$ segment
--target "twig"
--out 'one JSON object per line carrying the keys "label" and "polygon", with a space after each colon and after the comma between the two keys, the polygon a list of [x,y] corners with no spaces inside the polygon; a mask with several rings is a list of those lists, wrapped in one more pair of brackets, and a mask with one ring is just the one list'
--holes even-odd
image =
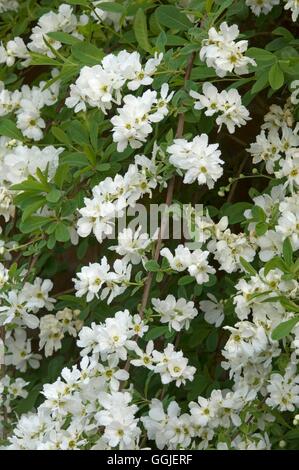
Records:
{"label": "twig", "polygon": [[[153,277],[153,273],[150,271],[145,282],[144,290],[142,298],[141,305],[139,312],[140,316],[143,317],[144,313],[148,300],[151,288]],[[154,261],[158,261],[163,240],[168,220],[168,218],[164,216],[162,219],[157,241],[154,257]],[[172,202],[175,184],[175,176],[173,176],[170,181],[167,191],[166,200],[166,205],[170,206]],[[179,115],[177,128],[176,133],[176,138],[181,138],[183,134],[185,118],[184,113],[180,113]],[[184,85],[189,80],[191,73],[192,68],[195,57],[195,53],[191,54],[186,70],[184,78]]]}
{"label": "twig", "polygon": [[[150,272],[147,277],[145,282],[143,294],[141,302],[141,306],[139,312],[141,319],[144,315],[144,312],[147,305],[148,300],[151,288],[153,278],[153,274],[154,273]],[[160,254],[161,247],[165,232],[168,217],[163,216],[162,219],[154,255],[154,260],[158,261]],[[166,204],[168,207],[172,203],[175,184],[175,176],[173,176],[170,181],[167,191],[166,200]],[[176,138],[180,138],[183,136],[185,119],[184,113],[180,113],[179,115],[177,127],[176,132]],[[195,57],[195,53],[193,52],[189,59],[184,78],[184,85],[186,84],[187,80],[189,80]],[[130,367],[130,359],[128,358],[124,367],[125,370],[128,371]],[[125,386],[124,381],[120,388],[121,389]]]}

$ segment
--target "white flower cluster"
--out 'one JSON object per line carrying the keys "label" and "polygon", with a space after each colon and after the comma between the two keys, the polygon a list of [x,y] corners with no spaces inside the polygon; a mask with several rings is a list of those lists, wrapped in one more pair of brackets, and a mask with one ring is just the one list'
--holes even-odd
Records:
{"label": "white flower cluster", "polygon": [[[94,9],[92,13],[92,17],[94,18],[97,23],[105,23],[113,25],[115,31],[119,31],[122,25],[126,25],[127,21],[133,19],[133,17],[127,17],[123,18],[121,13],[116,12],[112,11],[102,10],[101,7],[101,3],[105,3],[105,0],[97,0],[92,2]],[[115,3],[116,0],[111,0],[113,1],[109,3]]]}
{"label": "white flower cluster", "polygon": [[67,332],[71,336],[76,337],[83,325],[83,323],[79,318],[80,310],[72,310],[66,307],[62,310],[57,311],[56,314],[48,314],[41,317],[39,326],[40,330],[39,337],[39,347],[40,349],[44,348],[46,358],[47,357],[53,355],[54,351],[58,351],[62,346],[61,342]]}
{"label": "white flower cluster", "polygon": [[299,14],[299,5],[298,0],[286,0],[286,3],[284,7],[285,10],[291,10],[292,14],[292,18],[293,22],[296,22],[298,18]]}
{"label": "white flower cluster", "polygon": [[48,168],[48,179],[51,180],[54,176],[59,163],[59,156],[64,150],[62,147],[46,146],[42,148],[36,147],[38,146],[29,147],[16,140],[12,140],[6,137],[0,137],[0,174],[1,172],[0,181],[1,185],[9,188],[10,185],[17,184],[27,179],[30,175],[35,177],[37,169],[40,169],[43,173]]}
{"label": "white flower cluster", "polygon": [[247,151],[253,156],[253,163],[265,162],[267,173],[274,174],[279,178],[286,176],[288,177],[290,184],[292,180],[298,185],[297,172],[291,171],[296,169],[298,163],[296,154],[298,154],[299,140],[299,136],[298,134],[299,128],[298,124],[294,130],[285,124],[280,129],[272,128],[269,130],[262,130],[260,134],[256,137],[256,142],[252,143]]}
{"label": "white flower cluster", "polygon": [[[57,13],[50,11],[41,16],[38,21],[37,25],[33,27],[27,46],[21,37],[16,37],[8,42],[5,47],[2,43],[0,49],[0,63],[5,64],[10,67],[14,65],[16,59],[22,59],[22,65],[26,67],[30,64],[30,51],[46,55],[52,58],[55,57],[51,49],[59,50],[62,46],[61,42],[47,36],[47,33],[62,32],[70,34],[78,39],[82,40],[83,36],[78,31],[79,25],[85,25],[88,21],[87,15],[80,15],[79,21],[73,13],[73,8],[69,5],[62,3],[59,8]],[[17,2],[8,2],[8,5],[12,3]],[[0,13],[1,11],[1,3],[0,5]],[[51,48],[47,45],[50,44]]]}
{"label": "white flower cluster", "polygon": [[[0,116],[4,116],[12,112],[16,113],[16,125],[21,131],[24,137],[37,141],[41,140],[43,137],[43,131],[46,127],[46,124],[44,120],[41,116],[42,109],[46,106],[51,106],[56,103],[59,92],[59,81],[57,81],[44,90],[45,83],[43,80],[38,86],[34,86],[31,88],[27,85],[23,85],[20,90],[16,90],[11,92],[5,88],[3,82],[0,82]],[[52,75],[53,77],[57,75],[57,71],[53,70]]]}
{"label": "white flower cluster", "polygon": [[154,58],[149,59],[143,68],[141,61],[140,54],[136,51],[129,54],[126,50],[122,50],[117,55],[109,54],[104,57],[100,64],[90,67],[86,66],[81,69],[80,74],[75,83],[70,86],[70,95],[66,100],[66,105],[71,108],[76,112],[86,109],[86,104],[92,107],[97,107],[105,113],[111,108],[113,103],[120,104],[121,100],[121,89],[126,85],[129,90],[135,91],[142,85],[150,85],[153,81],[153,76],[163,57],[163,54],[156,54]]}
{"label": "white flower cluster", "polygon": [[118,108],[118,114],[111,119],[113,126],[113,141],[117,143],[117,151],[122,152],[129,145],[133,148],[140,148],[147,139],[147,137],[152,131],[152,123],[160,122],[168,113],[168,103],[175,92],[168,93],[169,88],[167,84],[163,84],[161,90],[161,95],[159,98],[156,91],[147,90],[142,96],[136,97],[133,95],[126,95],[123,100],[125,105],[121,108]]}
{"label": "white flower cluster", "polygon": [[145,367],[155,373],[159,373],[163,384],[167,384],[174,381],[177,387],[179,387],[183,384],[185,384],[187,380],[192,381],[196,371],[195,367],[188,365],[188,359],[184,357],[182,351],[174,351],[174,344],[168,344],[164,351],[160,352],[154,349],[154,345],[153,341],[149,341],[146,346],[146,350],[144,351],[136,345],[134,349],[139,358],[131,360],[131,364],[138,367]]}
{"label": "white flower cluster", "polygon": [[[239,415],[245,404],[251,401],[247,390],[244,389],[233,392],[228,391],[214,390],[209,399],[198,397],[197,402],[190,402],[189,405],[190,412],[182,414],[179,405],[174,400],[169,404],[165,413],[162,401],[155,399],[151,401],[149,412],[147,416],[141,418],[149,439],[154,441],[159,449],[167,448],[172,449],[190,448],[200,450],[208,448],[218,429],[227,429],[231,427],[239,427],[242,422]],[[252,436],[251,447],[257,441],[260,448],[269,448],[268,436]],[[229,443],[230,448],[234,449],[238,449],[242,448],[239,441],[241,436],[237,435],[233,442]],[[249,447],[249,443],[246,445],[242,444],[245,449]]]}
{"label": "white flower cluster", "polygon": [[87,302],[92,301],[94,297],[98,298],[100,290],[102,290],[100,297],[101,301],[107,298],[107,302],[109,305],[115,297],[122,294],[129,285],[132,267],[133,266],[122,260],[116,260],[113,265],[113,272],[111,269],[106,257],[103,257],[100,263],[90,263],[89,266],[84,266],[77,275],[78,279],[74,277],[73,281],[75,285],[76,293],[76,297],[81,297],[86,294],[86,298]]}
{"label": "white flower cluster", "polygon": [[257,16],[258,16],[262,13],[263,14],[267,14],[271,11],[274,6],[279,4],[281,0],[246,0],[246,5],[250,7],[251,11]]}
{"label": "white flower cluster", "polygon": [[205,114],[207,116],[212,116],[217,113],[220,113],[216,120],[218,127],[219,132],[224,124],[232,135],[235,131],[235,127],[240,127],[250,120],[249,113],[245,106],[242,105],[241,97],[237,89],[224,90],[219,93],[216,87],[208,82],[204,82],[202,90],[204,94],[200,94],[192,90],[189,95],[196,100],[194,108],[198,110],[206,109]]}
{"label": "white flower cluster", "polygon": [[202,43],[202,47],[200,51],[200,59],[207,62],[208,67],[213,67],[219,77],[224,77],[229,73],[235,73],[239,75],[247,74],[249,72],[248,67],[249,65],[256,66],[256,62],[252,59],[244,55],[248,47],[248,41],[244,40],[236,41],[239,35],[239,27],[235,24],[230,26],[225,22],[220,24],[219,31],[214,27],[210,28],[208,34],[208,39],[204,39]]}
{"label": "white flower cluster", "polygon": [[4,375],[0,380],[0,410],[1,408],[0,416],[1,420],[0,421],[0,433],[3,429],[1,424],[5,422],[4,421],[2,413],[5,409],[6,414],[7,413],[11,412],[12,408],[12,402],[19,397],[24,398],[28,397],[28,392],[24,389],[29,383],[24,381],[23,379],[19,377],[15,379],[8,375]]}
{"label": "white flower cluster", "polygon": [[[299,201],[298,192],[294,192],[291,196],[286,196],[286,185],[278,185],[273,187],[270,194],[265,194],[255,197],[253,201],[255,205],[253,209],[244,211],[249,222],[248,227],[250,231],[251,240],[258,246],[260,259],[265,262],[271,260],[274,256],[281,255],[284,241],[288,237],[295,251],[299,248],[298,217],[298,205]],[[257,223],[252,215],[255,210],[259,211],[260,215],[264,220],[266,228],[262,235],[257,235]]]}
{"label": "white flower cluster", "polygon": [[185,172],[184,177],[184,183],[190,184],[197,180],[199,185],[207,184],[209,189],[213,188],[215,183],[223,174],[222,164],[225,163],[220,158],[221,153],[218,149],[218,144],[208,144],[208,137],[205,133],[197,136],[190,142],[184,139],[175,139],[173,144],[167,148],[167,152],[170,154],[169,161],[175,167]]}
{"label": "white flower cluster", "polygon": [[241,257],[250,262],[254,259],[255,253],[255,247],[254,243],[249,236],[241,232],[237,234],[232,232],[230,228],[228,228],[228,219],[225,215],[217,224],[212,220],[208,214],[204,215],[205,216],[195,214],[195,225],[198,231],[198,241],[203,242],[207,242],[207,253],[213,254],[215,259],[220,265],[220,270],[224,270],[228,273],[235,272],[241,269],[240,257]]}
{"label": "white flower cluster", "polygon": [[176,300],[173,295],[168,295],[165,300],[162,300],[155,298],[152,299],[153,308],[161,317],[160,319],[161,323],[168,323],[170,328],[174,329],[176,331],[180,331],[184,328],[188,329],[190,325],[190,321],[195,318],[198,314],[197,310],[194,306],[194,302],[190,301],[188,302],[183,298]]}
{"label": "white flower cluster", "polygon": [[291,102],[294,106],[295,105],[299,104],[299,80],[295,80],[291,83],[290,87],[292,91],[293,89],[291,96]]}
{"label": "white flower cluster", "polygon": [[197,249],[191,252],[186,246],[182,245],[178,245],[175,250],[174,256],[168,248],[164,248],[160,251],[161,256],[166,258],[170,266],[174,271],[181,272],[188,270],[189,274],[195,278],[198,284],[202,284],[208,282],[209,278],[209,274],[213,274],[216,272],[214,268],[210,266],[207,259],[209,255],[209,251],[202,251],[201,249]]}
{"label": "white flower cluster", "polygon": [[107,318],[104,324],[98,324],[92,323],[91,327],[83,327],[79,334],[78,346],[83,349],[80,354],[84,356],[91,353],[96,357],[100,357],[103,362],[110,359],[122,360],[126,360],[128,351],[136,348],[137,344],[135,340],[135,336],[142,337],[149,328],[142,321],[139,315],[131,316],[128,310],[117,312],[113,318]]}
{"label": "white flower cluster", "polygon": [[[129,377],[128,371],[118,367],[119,361],[126,360],[128,352],[137,347],[135,337],[142,337],[148,328],[138,315],[132,316],[126,310],[122,312],[117,312],[113,318],[107,318],[105,323],[97,325],[93,323],[90,327],[83,327],[79,335],[78,346],[82,348],[81,354],[83,358],[80,363],[80,367],[74,365],[71,369],[65,368],[56,382],[44,385],[43,393],[45,400],[38,410],[36,414],[30,413],[21,417],[16,429],[16,433],[10,440],[10,449],[33,449],[37,450],[54,449],[78,449],[84,447],[86,440],[85,431],[94,436],[95,448],[106,449],[117,446],[121,449],[131,449],[136,447],[141,432],[138,426],[138,419],[134,416],[138,410],[137,406],[131,404],[132,398],[130,391],[119,391],[121,381],[126,381]],[[99,439],[98,436],[98,427],[103,427],[104,431]],[[65,424],[68,417],[72,417],[67,426]],[[106,362],[105,366],[101,361]]]}
{"label": "white flower cluster", "polygon": [[32,284],[23,280],[22,288],[14,287],[13,281],[9,279],[9,273],[1,266],[1,284],[2,290],[0,294],[1,301],[0,312],[0,325],[9,327],[5,332],[4,344],[6,349],[5,360],[5,365],[12,365],[18,370],[25,372],[28,365],[33,368],[38,368],[41,356],[32,352],[31,342],[31,338],[28,338],[26,328],[35,329],[39,327],[39,318],[35,315],[41,309],[52,310],[56,301],[54,298],[49,297],[49,293],[53,286],[53,282],[48,279],[43,280],[37,276]]}
{"label": "white flower cluster", "polygon": [[157,237],[157,230],[151,238],[147,233],[142,232],[142,226],[138,226],[138,228],[134,231],[130,228],[126,228],[118,234],[118,244],[114,246],[108,248],[113,251],[122,256],[123,256],[122,261],[125,263],[131,263],[134,265],[138,264],[142,261],[144,264],[147,260],[146,252],[150,251],[152,247],[154,241]]}
{"label": "white flower cluster", "polygon": [[54,307],[55,299],[48,296],[53,287],[52,281],[48,279],[43,280],[37,277],[34,281],[34,283],[24,282],[21,290],[14,289],[0,294],[0,298],[2,299],[2,304],[0,308],[0,325],[13,324],[20,327],[25,326],[32,329],[38,328],[39,320],[35,313],[44,308],[51,311]]}
{"label": "white flower cluster", "polygon": [[116,219],[121,218],[126,207],[134,207],[135,203],[145,194],[151,195],[152,190],[157,187],[157,173],[158,169],[155,160],[155,155],[151,160],[141,154],[135,157],[135,163],[129,165],[128,169],[124,175],[117,174],[114,179],[107,177],[92,189],[93,198],[84,198],[85,207],[79,209],[80,217],[78,221],[78,234],[82,237],[87,237],[92,231],[100,244],[104,238],[112,234]]}
{"label": "white flower cluster", "polygon": [[[272,9],[276,5],[280,5],[280,0],[246,0],[246,5],[249,6],[253,13],[257,16],[261,14],[268,14]],[[290,10],[292,13],[292,22],[296,22],[299,15],[299,7],[298,0],[283,0],[285,4],[284,7],[285,10]]]}

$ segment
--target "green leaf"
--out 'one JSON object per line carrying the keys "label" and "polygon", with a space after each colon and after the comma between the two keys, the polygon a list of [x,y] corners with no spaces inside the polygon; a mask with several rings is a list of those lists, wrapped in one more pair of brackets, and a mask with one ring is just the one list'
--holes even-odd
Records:
{"label": "green leaf", "polygon": [[80,168],[85,167],[89,165],[88,159],[87,159],[85,154],[84,153],[76,152],[71,152],[73,153],[68,153],[64,154],[61,158],[61,162],[67,164],[72,167],[76,167]]}
{"label": "green leaf", "polygon": [[179,279],[178,284],[178,285],[182,286],[190,284],[194,282],[195,280],[196,279],[192,276],[186,275]]}
{"label": "green leaf", "polygon": [[21,132],[16,126],[14,122],[6,118],[1,118],[0,123],[0,135],[6,136],[11,138],[14,139],[21,140],[22,142],[23,136]]}
{"label": "green leaf", "polygon": [[61,242],[65,242],[69,240],[70,238],[68,228],[63,222],[59,222],[56,227],[55,232],[55,237],[57,241]]}
{"label": "green leaf", "polygon": [[77,65],[69,64],[67,63],[62,66],[59,76],[57,78],[64,84],[69,83],[67,82],[73,81],[74,77],[75,77],[79,74],[80,70],[80,68],[79,64]]}
{"label": "green leaf", "polygon": [[284,74],[278,63],[274,63],[270,69],[268,76],[269,82],[272,89],[276,91],[277,90],[283,86],[284,82]]}
{"label": "green leaf", "polygon": [[267,262],[264,267],[264,272],[265,276],[272,270],[277,269],[277,268],[286,273],[288,272],[288,267],[280,257],[276,256]]}
{"label": "green leaf", "polygon": [[153,260],[150,260],[145,263],[145,268],[146,270],[151,272],[155,272],[160,270],[160,266],[157,261]]}
{"label": "green leaf", "polygon": [[67,225],[66,225],[62,222],[58,222],[55,229],[55,237],[58,242],[67,242],[70,238],[70,236]]}
{"label": "green leaf", "polygon": [[151,53],[152,49],[148,39],[148,33],[146,16],[145,15],[143,9],[140,8],[137,12],[134,21],[133,27],[136,39],[140,48],[141,48],[147,52]]}
{"label": "green leaf", "polygon": [[88,6],[89,4],[89,0],[67,0],[67,3],[73,5],[77,5]]}
{"label": "green leaf", "polygon": [[166,326],[155,326],[157,327],[153,327],[146,333],[145,338],[146,341],[154,340],[158,338],[159,337],[166,335],[169,331],[168,327]]}
{"label": "green leaf", "polygon": [[80,43],[76,44],[72,46],[72,56],[82,64],[86,65],[90,65],[90,66],[99,64],[104,56],[103,50],[98,48],[92,44],[80,42]]}
{"label": "green leaf", "polygon": [[55,40],[61,42],[62,44],[73,45],[81,42],[79,39],[67,33],[66,33],[59,31],[55,31],[57,32],[53,32],[47,33],[47,36],[54,39]]}
{"label": "green leaf", "polygon": [[57,378],[61,371],[62,370],[65,359],[63,356],[55,356],[57,357],[53,357],[50,362],[48,368],[48,375],[50,380],[54,382]]}
{"label": "green leaf", "polygon": [[45,55],[37,53],[31,53],[31,65],[41,65],[60,66],[63,64],[56,59],[52,58],[51,58]]}
{"label": "green leaf", "polygon": [[247,272],[253,276],[255,276],[257,273],[255,269],[251,266],[251,264],[242,257],[240,255],[240,262],[243,267],[245,270]]}
{"label": "green leaf", "polygon": [[52,126],[51,128],[51,132],[58,142],[60,142],[68,146],[71,145],[71,142],[69,138],[65,132],[60,128],[55,126]]}
{"label": "green leaf", "polygon": [[54,220],[49,217],[44,217],[36,215],[34,215],[25,220],[20,223],[20,228],[21,232],[25,233],[29,233],[40,229]]}
{"label": "green leaf", "polygon": [[299,313],[299,306],[295,304],[295,303],[284,297],[280,297],[280,299],[279,299],[281,304],[287,311]]}
{"label": "green leaf", "polygon": [[31,214],[35,212],[45,204],[45,202],[44,198],[40,198],[39,196],[39,200],[36,201],[29,205],[23,210],[22,217],[22,222],[24,222]]}
{"label": "green leaf", "polygon": [[15,409],[17,415],[20,415],[27,412],[32,411],[33,408],[40,393],[40,388],[42,388],[38,385],[36,386],[30,390],[28,395],[26,398],[21,400],[17,405]]}
{"label": "green leaf", "polygon": [[45,189],[44,185],[32,177],[28,177],[28,179],[27,180],[17,184],[11,186],[10,189],[20,191],[32,191],[37,192],[35,191],[41,192],[45,191]]}
{"label": "green leaf", "polygon": [[187,16],[174,6],[168,5],[161,5],[156,11],[158,21],[161,25],[166,26],[171,29],[175,29],[181,31],[186,31],[193,26]]}
{"label": "green leaf", "polygon": [[124,14],[125,12],[126,11],[124,6],[118,3],[108,2],[103,2],[97,7],[104,11],[112,12],[115,13]]}
{"label": "green leaf", "polygon": [[47,201],[51,203],[55,203],[58,202],[62,195],[61,191],[55,188],[51,189],[49,193],[48,193],[46,197]]}
{"label": "green leaf", "polygon": [[272,339],[275,340],[279,340],[283,338],[289,334],[298,322],[299,320],[299,316],[297,316],[280,324],[273,330],[272,335]]}
{"label": "green leaf", "polygon": [[267,49],[262,49],[253,47],[247,50],[246,55],[256,60],[257,64],[263,66],[268,66],[274,62],[275,62],[276,58],[274,54],[269,51],[265,50]]}
{"label": "green leaf", "polygon": [[251,90],[251,94],[255,94],[262,90],[263,89],[268,85],[268,75],[267,73],[263,73],[256,77],[256,81]]}
{"label": "green leaf", "polygon": [[263,235],[267,232],[268,228],[268,224],[264,222],[260,222],[256,224],[256,226],[255,231],[257,236],[259,237]]}
{"label": "green leaf", "polygon": [[82,146],[85,145],[83,144],[89,145],[89,135],[87,131],[84,126],[83,126],[79,120],[74,120],[72,121],[71,121],[67,128],[67,132],[70,139],[74,142]]}
{"label": "green leaf", "polygon": [[245,218],[244,216],[244,212],[246,209],[250,209],[252,208],[252,204],[245,202],[237,202],[239,203],[225,205],[222,211],[222,215],[228,217],[230,224],[234,224],[242,222]]}
{"label": "green leaf", "polygon": [[288,265],[292,265],[293,263],[293,252],[292,245],[289,238],[287,238],[284,240],[283,247],[283,256],[284,260],[287,264]]}

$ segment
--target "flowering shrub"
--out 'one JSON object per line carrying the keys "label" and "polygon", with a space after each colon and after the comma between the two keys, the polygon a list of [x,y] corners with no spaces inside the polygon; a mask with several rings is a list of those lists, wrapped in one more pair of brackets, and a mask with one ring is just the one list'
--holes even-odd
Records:
{"label": "flowering shrub", "polygon": [[5,449],[261,449],[299,448],[299,260],[299,77],[298,0],[265,0],[97,1],[0,0],[0,158],[1,263],[0,268],[0,422],[1,446]]}

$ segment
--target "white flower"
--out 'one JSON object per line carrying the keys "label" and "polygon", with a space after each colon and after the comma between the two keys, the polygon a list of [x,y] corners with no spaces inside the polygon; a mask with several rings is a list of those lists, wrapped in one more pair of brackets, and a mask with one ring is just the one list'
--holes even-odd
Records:
{"label": "white flower", "polygon": [[160,252],[161,256],[166,258],[169,263],[170,267],[174,270],[180,272],[186,270],[191,263],[191,254],[190,250],[186,247],[182,245],[178,245],[175,250],[175,254],[173,256],[171,253],[169,249],[167,248],[163,248]]}
{"label": "white flower", "polygon": [[135,359],[131,360],[131,364],[137,367],[145,367],[150,370],[154,370],[155,366],[154,364],[154,360],[152,355],[154,347],[154,345],[153,341],[149,341],[147,344],[146,349],[145,351],[141,350],[137,345],[134,350],[138,357],[138,359]]}
{"label": "white flower", "polygon": [[25,60],[21,63],[25,66],[30,62],[30,58],[29,53],[24,42],[22,38],[16,36],[14,39],[7,42],[6,47],[0,44],[0,63],[5,63],[9,67],[14,65],[16,59],[20,58]]}
{"label": "white flower", "polygon": [[285,374],[281,375],[277,373],[271,375],[269,384],[267,390],[269,396],[266,400],[267,405],[271,407],[277,407],[281,411],[293,411],[298,408],[299,402],[299,377],[296,373],[296,365],[291,363],[290,363],[286,369]]}
{"label": "white flower", "polygon": [[177,388],[181,385],[186,383],[186,379],[192,381],[196,368],[188,365],[188,359],[183,357],[182,351],[174,351],[174,345],[169,343],[162,353],[154,350],[152,354],[153,354],[153,359],[156,364],[154,370],[155,372],[160,374],[162,383],[167,384],[173,381],[175,381]]}
{"label": "white flower", "polygon": [[259,163],[263,161],[266,163],[266,169],[269,174],[274,173],[274,168],[275,162],[281,158],[282,145],[278,132],[274,130],[271,130],[266,137],[265,131],[262,131],[256,138],[256,142],[251,144],[247,150],[253,157],[253,163]]}
{"label": "white flower", "polygon": [[259,253],[259,257],[262,261],[266,262],[270,260],[275,256],[280,255],[282,252],[283,241],[282,234],[276,231],[272,230],[268,230],[264,235],[257,238],[256,242],[260,249]]}
{"label": "white flower", "polygon": [[0,317],[1,319],[0,324],[5,325],[11,323],[21,326],[25,325],[26,326],[31,329],[37,328],[39,324],[39,320],[38,317],[27,312],[31,310],[30,309],[27,300],[28,299],[26,290],[19,292],[12,290],[5,294],[1,298],[9,305],[2,305],[0,308]]}
{"label": "white flower", "polygon": [[284,7],[285,10],[289,10],[290,9],[292,13],[292,18],[293,22],[296,22],[299,15],[299,4],[298,0],[287,0],[287,1]]}
{"label": "white flower", "polygon": [[209,255],[209,251],[204,251],[197,249],[192,252],[191,263],[188,267],[188,270],[191,276],[195,277],[197,283],[202,284],[209,281],[209,274],[213,274],[216,272],[214,268],[209,265],[207,259]]}
{"label": "white flower", "polygon": [[5,363],[8,365],[12,365],[22,372],[26,372],[27,368],[27,365],[35,369],[39,367],[41,355],[32,353],[31,343],[31,339],[27,339],[26,331],[18,328],[14,332],[14,339],[11,335],[6,341],[7,352],[5,356]]}
{"label": "white flower", "polygon": [[112,392],[111,394],[101,393],[99,397],[99,400],[104,410],[98,412],[95,416],[97,422],[99,426],[104,426],[104,431],[103,438],[109,446],[114,447],[119,446],[119,449],[124,450],[132,449],[134,446],[141,433],[140,429],[138,427],[138,419],[134,417],[138,409],[137,405],[130,405],[132,398],[129,392]]}
{"label": "white flower", "polygon": [[97,298],[99,292],[106,281],[110,267],[107,262],[107,258],[103,257],[100,263],[91,263],[87,266],[84,266],[81,270],[77,275],[78,279],[73,279],[75,286],[76,291],[76,296],[81,297],[86,294],[88,294],[86,298],[87,302],[91,301],[96,295]]}
{"label": "white flower", "polygon": [[18,112],[17,119],[17,127],[21,130],[23,135],[28,138],[37,141],[41,140],[43,138],[43,134],[42,130],[46,127],[45,121],[40,117],[40,111],[33,103],[28,100],[23,99],[21,103],[22,109]]}
{"label": "white flower", "polygon": [[161,323],[169,323],[169,327],[173,328],[175,331],[179,331],[184,328],[188,329],[190,325],[190,321],[197,316],[198,312],[196,308],[194,308],[194,302],[190,301],[188,302],[183,298],[176,300],[173,295],[168,295],[165,300],[162,300],[154,298],[152,299],[152,303],[155,311],[161,315],[160,319]]}
{"label": "white flower", "polygon": [[258,16],[262,13],[263,14],[267,14],[271,11],[274,6],[279,4],[281,0],[246,0],[246,5],[249,6],[253,13],[257,16]]}
{"label": "white flower", "polygon": [[27,298],[27,307],[35,313],[40,309],[45,308],[50,311],[53,310],[56,299],[49,297],[49,292],[53,289],[53,284],[51,280],[47,279],[43,280],[43,279],[37,277],[33,284],[26,282],[24,285],[24,294]]}
{"label": "white flower", "polygon": [[118,152],[122,152],[126,148],[128,144],[133,148],[140,148],[145,141],[148,135],[152,132],[152,128],[149,116],[151,110],[157,99],[157,94],[155,91],[147,90],[142,96],[138,97],[131,95],[126,95],[123,100],[124,104],[123,108],[118,108],[118,115],[113,116],[111,120],[113,127],[113,141],[117,143],[117,148]]}
{"label": "white flower", "polygon": [[212,294],[208,293],[207,296],[210,300],[206,300],[200,301],[199,305],[200,309],[204,312],[204,319],[210,324],[215,325],[216,328],[220,326],[223,323],[224,317],[223,302],[219,302],[216,297]]}
{"label": "white flower", "polygon": [[14,217],[15,213],[15,207],[13,203],[13,193],[6,188],[4,187],[0,187],[0,215],[4,216],[5,222],[8,222],[10,218]]}
{"label": "white flower", "polygon": [[88,20],[87,16],[82,15],[78,21],[77,17],[73,13],[73,9],[70,5],[62,4],[59,7],[58,12],[49,11],[40,17],[37,24],[33,29],[29,39],[28,47],[31,51],[47,55],[50,57],[54,57],[54,55],[45,42],[43,37],[46,37],[47,41],[50,43],[51,47],[57,50],[62,46],[60,42],[53,39],[47,36],[47,33],[59,31],[71,34],[81,40],[82,36],[77,33],[77,28],[79,24],[85,24]]}
{"label": "white flower", "polygon": [[167,151],[170,155],[169,161],[178,169],[184,170],[185,174],[184,179],[184,183],[189,184],[197,180],[199,185],[206,184],[209,189],[213,188],[216,181],[222,176],[223,170],[221,166],[224,162],[219,158],[221,153],[218,149],[218,144],[208,144],[208,137],[205,133],[200,136],[196,136],[190,143],[184,139],[175,139],[174,144],[167,148]]}
{"label": "white flower", "polygon": [[256,64],[254,60],[244,55],[248,46],[248,41],[244,40],[236,42],[239,32],[237,25],[228,26],[226,22],[222,22],[218,31],[213,27],[209,29],[208,35],[208,39],[203,40],[200,55],[200,59],[206,62],[209,67],[215,68],[217,76],[224,77],[228,72],[232,73],[233,72],[239,75],[246,74],[248,73],[248,65],[256,66]]}
{"label": "white flower", "polygon": [[208,108],[205,112],[205,116],[211,116],[219,112],[220,114],[216,120],[220,130],[223,124],[226,125],[230,133],[235,133],[235,126],[240,127],[246,124],[246,121],[250,120],[249,113],[247,109],[242,105],[241,98],[237,89],[223,90],[220,94],[215,86],[207,82],[203,84],[203,95],[197,93],[191,90],[190,95],[197,100],[200,100],[195,103],[195,109],[199,109]]}
{"label": "white flower", "polygon": [[110,247],[109,249],[115,251],[120,255],[123,256],[123,262],[130,262],[133,264],[138,264],[142,261],[146,261],[145,253],[150,250],[151,245],[156,236],[155,234],[151,239],[147,233],[141,233],[142,228],[140,225],[135,232],[130,228],[125,229],[119,233],[118,238],[118,245]]}
{"label": "white flower", "polygon": [[39,349],[45,348],[45,356],[47,357],[52,355],[54,351],[60,350],[61,346],[61,340],[63,339],[64,335],[62,331],[61,325],[58,319],[53,315],[49,314],[42,317],[40,321],[40,330],[39,339],[40,337],[39,345]]}
{"label": "white flower", "polygon": [[290,88],[293,90],[291,96],[291,100],[292,104],[297,105],[299,102],[299,80],[295,80],[291,83]]}
{"label": "white flower", "polygon": [[292,188],[295,186],[299,186],[299,150],[290,155],[288,155],[285,159],[281,159],[279,163],[281,167],[281,169],[275,172],[275,175],[279,178],[286,177],[288,185]]}
{"label": "white flower", "polygon": [[191,414],[191,418],[193,425],[198,426],[206,426],[210,420],[214,417],[215,413],[214,409],[213,402],[206,399],[202,397],[198,397],[198,404],[192,401],[189,405],[190,410]]}
{"label": "white flower", "polygon": [[113,318],[107,318],[103,324],[97,325],[93,322],[90,327],[83,327],[79,334],[79,339],[77,343],[79,347],[84,348],[81,353],[82,357],[91,352],[94,354],[100,353],[103,361],[113,355],[115,357],[122,360],[126,360],[127,356],[127,350],[135,349],[136,345],[135,341],[131,340],[135,335],[134,324],[128,310],[117,312]]}

